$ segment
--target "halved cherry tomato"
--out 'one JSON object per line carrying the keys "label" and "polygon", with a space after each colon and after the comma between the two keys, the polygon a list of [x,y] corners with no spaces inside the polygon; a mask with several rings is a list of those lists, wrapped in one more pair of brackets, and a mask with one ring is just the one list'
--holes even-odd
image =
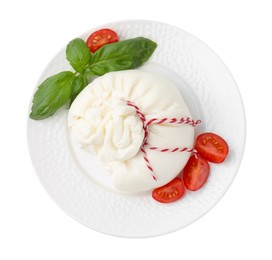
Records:
{"label": "halved cherry tomato", "polygon": [[202,158],[206,159],[208,161],[215,163],[220,163],[224,161],[228,154],[229,149],[227,144],[225,140],[221,137],[213,133],[205,133],[201,134],[197,137],[196,142],[195,148],[198,152]]}
{"label": "halved cherry tomato", "polygon": [[158,188],[154,189],[152,193],[152,197],[159,202],[164,203],[168,203],[173,202],[179,199],[183,196],[185,192],[185,188],[183,183],[181,179],[177,177],[167,184]]}
{"label": "halved cherry tomato", "polygon": [[189,190],[194,191],[195,191],[201,188],[205,183],[206,182],[209,175],[210,169],[209,163],[204,159],[200,157],[195,157],[196,156],[192,155],[184,168],[183,173],[183,179],[185,187]]}
{"label": "halved cherry tomato", "polygon": [[116,42],[118,41],[118,37],[117,33],[109,29],[105,28],[103,29],[101,29],[91,34],[88,38],[86,42],[87,45],[91,52],[94,52],[103,46],[103,45]]}

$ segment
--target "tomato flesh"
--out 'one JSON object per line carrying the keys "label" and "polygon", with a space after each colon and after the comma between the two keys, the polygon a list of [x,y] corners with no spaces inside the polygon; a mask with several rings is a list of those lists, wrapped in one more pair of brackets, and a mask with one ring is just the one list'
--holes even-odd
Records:
{"label": "tomato flesh", "polygon": [[185,186],[188,190],[195,191],[199,189],[205,184],[207,180],[209,175],[210,169],[209,163],[204,159],[200,157],[195,157],[196,156],[192,155],[184,168],[183,173],[183,181]]}
{"label": "tomato flesh", "polygon": [[86,42],[86,44],[92,53],[93,52],[94,52],[106,44],[113,43],[118,41],[118,37],[117,33],[107,28],[103,28],[105,29],[101,29],[91,34],[88,38]]}
{"label": "tomato flesh", "polygon": [[173,202],[179,199],[183,196],[185,192],[185,188],[183,183],[181,179],[177,177],[167,184],[158,188],[154,189],[152,193],[152,197],[157,201],[163,203],[168,203]]}
{"label": "tomato flesh", "polygon": [[219,163],[223,162],[226,158],[228,154],[229,150],[227,142],[221,137],[220,136],[213,133],[204,133],[202,134],[201,134],[197,137],[196,142],[195,148],[198,152],[202,158],[206,159],[207,161],[215,163]]}

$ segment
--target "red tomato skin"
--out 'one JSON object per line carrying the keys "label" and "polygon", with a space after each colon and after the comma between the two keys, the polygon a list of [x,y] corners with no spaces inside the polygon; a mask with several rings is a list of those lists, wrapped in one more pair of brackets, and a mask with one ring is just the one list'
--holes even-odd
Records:
{"label": "red tomato skin", "polygon": [[192,155],[183,170],[183,181],[185,186],[188,190],[195,191],[203,187],[207,180],[210,172],[210,167],[208,162],[204,159],[200,157],[196,157]]}
{"label": "red tomato skin", "polygon": [[88,38],[86,42],[86,44],[92,53],[96,51],[106,44],[117,42],[118,42],[118,37],[117,33],[112,30],[107,28],[103,28],[103,29],[98,30],[91,34]]}
{"label": "red tomato skin", "polygon": [[165,185],[164,185],[153,190],[152,195],[153,199],[154,199],[159,202],[164,203],[170,203],[176,201],[182,197],[184,197],[183,196],[185,192],[185,188],[183,183],[181,179],[177,177],[171,181]]}
{"label": "red tomato skin", "polygon": [[222,163],[226,158],[229,152],[229,148],[227,143],[223,138],[216,134],[207,132],[209,133],[204,133],[199,135],[196,140],[195,150],[196,149],[197,150],[201,157],[210,162],[215,163]]}

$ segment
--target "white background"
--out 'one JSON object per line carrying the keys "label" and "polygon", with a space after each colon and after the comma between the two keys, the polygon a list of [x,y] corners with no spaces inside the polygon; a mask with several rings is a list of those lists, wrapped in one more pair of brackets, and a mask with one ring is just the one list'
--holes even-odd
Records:
{"label": "white background", "polygon": [[[0,148],[1,152],[0,189],[0,259],[120,259],[232,259],[272,259],[271,245],[272,221],[271,204],[272,197],[271,140],[271,96],[268,91],[272,88],[272,8],[269,1],[260,0],[256,1],[217,1],[206,0],[174,1],[120,0],[86,1],[82,0],[72,1],[47,0],[47,1],[16,0],[1,2],[0,10],[0,64],[1,70],[0,91]],[[143,19],[156,20],[177,26],[191,33],[206,43],[221,57],[232,73],[239,87],[245,106],[247,118],[247,140],[245,154],[237,176],[226,195],[212,210],[198,221],[179,231],[159,237],[144,239],[124,239],[98,233],[76,222],[63,212],[51,199],[41,185],[32,167],[28,151],[26,137],[26,119],[30,100],[37,81],[45,66],[58,51],[72,39],[92,28],[108,22],[126,19]]]}

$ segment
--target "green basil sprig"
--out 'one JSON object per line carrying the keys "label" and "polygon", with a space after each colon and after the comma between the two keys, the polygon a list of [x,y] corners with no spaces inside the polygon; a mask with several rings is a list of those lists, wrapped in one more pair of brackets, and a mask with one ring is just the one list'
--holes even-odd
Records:
{"label": "green basil sprig", "polygon": [[77,96],[88,84],[88,80],[86,76],[82,74],[79,74],[74,80],[72,86],[71,97],[70,104],[72,104],[72,103]]}
{"label": "green basil sprig", "polygon": [[32,110],[30,114],[30,118],[37,120],[44,119],[52,115],[62,106],[68,101],[71,95],[71,90],[72,86],[75,76],[73,72],[69,71],[64,71],[52,76],[48,78],[41,84],[39,86],[34,96],[33,101]]}
{"label": "green basil sprig", "polygon": [[53,115],[56,111],[70,100],[70,105],[80,92],[88,85],[90,76],[101,76],[108,72],[132,69],[139,67],[150,58],[150,57],[158,45],[154,42],[144,37],[138,37],[136,38],[122,41],[105,45],[94,53],[91,53],[85,42],[81,39],[77,38],[73,40],[67,45],[66,52],[66,57],[75,72],[67,71],[63,71],[48,78],[38,86],[38,88],[34,95],[30,116],[30,118],[37,120],[41,120]]}
{"label": "green basil sprig", "polygon": [[157,44],[148,39],[141,37],[135,38],[122,41],[106,45],[105,45],[95,52],[92,58],[92,62],[87,66],[85,70],[85,74],[96,75],[100,76],[106,73],[111,71],[115,71],[131,69],[141,66],[145,61],[147,61],[157,47]]}
{"label": "green basil sprig", "polygon": [[87,65],[89,64],[91,58],[91,54],[92,54],[86,44],[82,39],[77,38],[73,40],[67,45],[66,52],[66,58],[69,62],[70,64],[77,72],[82,73]]}

